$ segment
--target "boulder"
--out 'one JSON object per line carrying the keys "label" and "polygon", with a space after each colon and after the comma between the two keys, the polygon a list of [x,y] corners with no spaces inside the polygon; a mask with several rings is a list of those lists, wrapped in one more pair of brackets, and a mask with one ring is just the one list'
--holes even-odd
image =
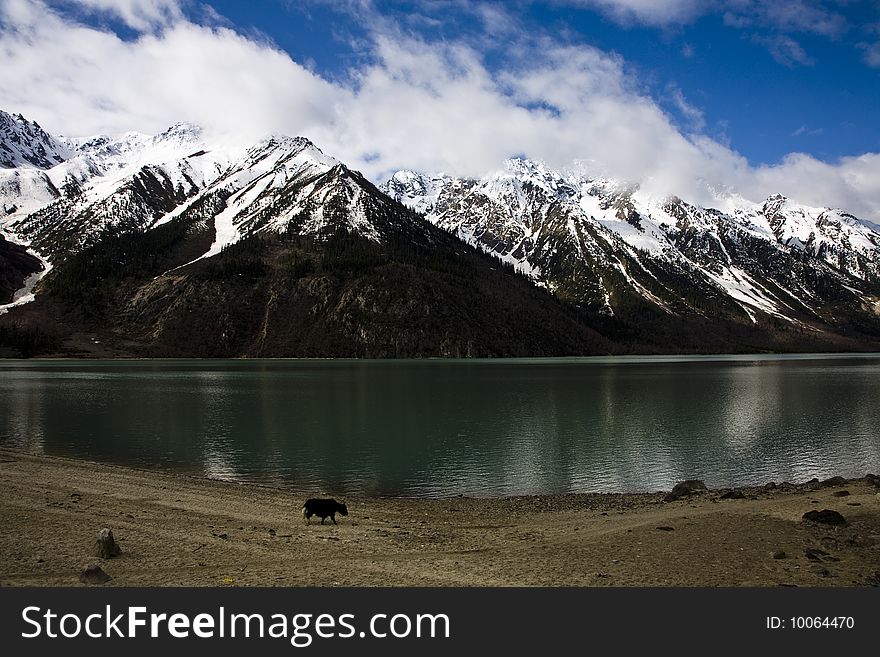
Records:
{"label": "boulder", "polygon": [[834,491],[833,496],[838,497],[845,497],[850,496],[850,492],[847,490],[842,490],[838,491]]}
{"label": "boulder", "polygon": [[670,493],[665,496],[664,501],[668,502],[677,500],[687,496],[707,491],[707,488],[704,482],[700,480],[686,480],[675,485]]}
{"label": "boulder", "polygon": [[778,559],[776,560],[784,559],[787,557],[786,552],[782,550],[776,550],[772,555],[773,559]]}
{"label": "boulder", "polygon": [[837,511],[826,509],[819,511],[813,510],[803,514],[802,519],[816,523],[832,525],[846,525],[846,519]]}
{"label": "boulder", "polygon": [[95,564],[87,567],[80,574],[79,578],[82,583],[89,584],[104,584],[112,579],[99,565]]}
{"label": "boulder", "polygon": [[804,553],[807,559],[814,562],[821,562],[829,553],[817,548],[807,548]]}
{"label": "boulder", "polygon": [[745,499],[745,496],[743,492],[737,489],[733,489],[725,492],[720,497],[720,499]]}
{"label": "boulder", "polygon": [[121,552],[121,549],[114,539],[112,531],[108,528],[102,528],[98,534],[94,549],[95,555],[103,559],[107,559],[118,556]]}
{"label": "boulder", "polygon": [[825,480],[820,483],[824,487],[829,487],[845,485],[848,483],[848,480],[840,476],[836,476]]}

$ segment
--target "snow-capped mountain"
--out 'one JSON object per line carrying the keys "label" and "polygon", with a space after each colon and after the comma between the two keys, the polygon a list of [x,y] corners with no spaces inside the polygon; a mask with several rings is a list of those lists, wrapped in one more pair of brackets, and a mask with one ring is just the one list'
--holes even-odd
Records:
{"label": "snow-capped mountain", "polygon": [[639,351],[876,348],[880,343],[880,233],[844,211],[807,207],[778,195],[758,204],[726,199],[723,210],[696,206],[676,197],[652,198],[637,187],[577,170],[555,171],[534,160],[512,159],[497,173],[476,180],[400,171],[379,188],[305,138],[276,135],[251,143],[219,140],[191,124],[179,123],[154,136],[133,132],[115,136],[53,137],[32,121],[3,114],[0,147],[10,166],[0,169],[0,325],[25,322],[70,336],[101,329],[106,340],[120,340],[119,354],[436,356],[440,355],[555,355]]}
{"label": "snow-capped mountain", "polygon": [[319,234],[344,228],[378,241],[383,230],[366,207],[386,197],[363,192],[370,183],[302,137],[270,136],[249,147],[218,145],[205,141],[199,127],[178,123],[155,137],[133,132],[118,137],[58,138],[68,150],[68,158],[46,170],[26,166],[8,170],[0,181],[0,201],[6,210],[0,217],[0,229],[19,238],[51,260],[76,252],[98,240],[109,231],[148,230],[174,218],[211,208],[217,239],[202,257],[210,257],[242,237],[260,231]]}
{"label": "snow-capped mountain", "polygon": [[5,208],[0,227],[11,239],[0,253],[0,290],[8,302],[0,311],[0,353],[44,353],[124,355],[223,356],[380,356],[551,355],[610,352],[614,345],[576,318],[574,311],[379,191],[374,185],[303,137],[271,136],[248,146],[219,144],[191,125],[179,124],[154,137],[131,132],[118,137],[58,138],[71,151],[67,159],[46,170],[27,165],[11,169],[0,191]]}
{"label": "snow-capped mountain", "polygon": [[24,166],[47,169],[62,162],[71,156],[71,149],[60,140],[48,134],[35,122],[28,121],[20,114],[12,115],[0,110],[0,168],[12,168]]}
{"label": "snow-capped mountain", "polygon": [[[393,202],[357,173],[327,155],[304,137],[270,136],[251,146],[209,142],[197,126],[179,123],[154,136],[131,132],[116,137],[60,138],[54,140],[65,148],[66,159],[46,170],[27,165],[0,171],[0,234],[25,247],[41,263],[34,275],[23,276],[13,299],[0,300],[0,314],[34,298],[33,289],[54,264],[101,241],[110,234],[150,231],[175,220],[212,231],[213,239],[192,261],[210,258],[249,234],[264,233],[328,236],[342,229],[378,242],[385,233],[407,232],[410,239],[429,240],[417,222],[404,226],[388,224]],[[46,134],[37,125],[34,134]]]}
{"label": "snow-capped mountain", "polygon": [[144,169],[155,168],[168,168],[167,175],[171,179],[193,178],[196,185],[218,174],[218,168],[225,168],[228,155],[223,153],[218,161],[207,163],[207,170],[197,171],[187,164],[186,157],[199,149],[199,129],[185,124],[177,124],[160,135],[150,136],[132,132],[117,137],[97,136],[86,138],[60,137],[54,140],[63,146],[66,156],[64,160],[46,169],[25,165],[10,169],[0,169],[0,229],[5,228],[9,232],[18,232],[12,226],[34,212],[45,209],[55,202],[65,206],[63,210],[65,215],[75,215],[91,204],[108,198]]}
{"label": "snow-capped mountain", "polygon": [[841,210],[805,207],[781,196],[772,196],[762,204],[741,203],[731,212],[699,207],[674,197],[658,200],[641,193],[638,187],[587,175],[580,171],[555,172],[539,162],[513,158],[499,172],[477,180],[399,171],[380,187],[392,197],[425,214],[430,221],[506,261],[566,299],[610,316],[632,306],[633,297],[667,313],[740,316],[752,322],[772,316],[799,324],[816,320],[832,321],[841,307],[875,314],[880,286],[880,234]]}
{"label": "snow-capped mountain", "polygon": [[318,236],[327,236],[343,229],[378,242],[391,227],[382,221],[378,207],[391,201],[378,193],[370,193],[373,186],[361,176],[333,158],[326,155],[310,141],[301,137],[273,136],[260,141],[199,192],[156,220],[151,226],[159,226],[173,219],[200,213],[206,206],[212,208],[215,233],[215,238],[211,246],[200,258],[211,257],[246,236],[263,232]]}

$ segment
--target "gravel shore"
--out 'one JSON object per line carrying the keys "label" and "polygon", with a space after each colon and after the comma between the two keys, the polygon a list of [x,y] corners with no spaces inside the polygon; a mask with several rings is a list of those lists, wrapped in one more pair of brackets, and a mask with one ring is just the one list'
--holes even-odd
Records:
{"label": "gravel shore", "polygon": [[[99,564],[112,578],[105,586],[775,586],[860,586],[880,584],[880,489],[877,478],[740,488],[741,499],[722,498],[726,490],[701,492],[667,503],[664,494],[583,494],[483,499],[347,499],[349,517],[337,517],[339,524],[303,523],[299,507],[314,493],[232,483],[0,449],[0,586],[81,586],[78,575],[89,564]],[[123,552],[105,561],[93,555],[95,538],[102,527],[111,528]],[[845,526],[803,521],[805,511],[834,509],[846,518]]]}

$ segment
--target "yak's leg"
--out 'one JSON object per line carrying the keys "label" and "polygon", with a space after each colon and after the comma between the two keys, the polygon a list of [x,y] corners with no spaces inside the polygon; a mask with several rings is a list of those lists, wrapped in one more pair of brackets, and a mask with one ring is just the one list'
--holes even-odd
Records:
{"label": "yak's leg", "polygon": [[324,516],[322,516],[321,519],[321,523],[323,526],[326,517]]}
{"label": "yak's leg", "polygon": [[337,523],[335,519],[335,511],[334,514],[331,515],[331,519],[332,519],[334,525],[337,525]]}

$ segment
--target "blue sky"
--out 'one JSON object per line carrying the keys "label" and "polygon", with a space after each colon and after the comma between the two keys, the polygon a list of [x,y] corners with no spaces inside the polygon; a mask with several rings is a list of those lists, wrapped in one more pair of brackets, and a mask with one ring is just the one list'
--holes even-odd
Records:
{"label": "blue sky", "polygon": [[[827,26],[767,21],[755,12],[742,11],[737,21],[722,4],[704,14],[645,21],[634,15],[609,13],[600,3],[499,3],[524,30],[545,34],[561,42],[584,43],[620,55],[646,90],[674,117],[684,131],[699,128],[732,146],[754,164],[778,162],[791,151],[803,151],[825,160],[880,149],[880,49],[871,67],[868,46],[880,40],[880,1],[805,3],[830,21]],[[321,75],[341,77],[370,54],[357,47],[370,37],[358,11],[343,3],[303,3],[280,0],[249,2],[216,0],[210,4],[240,30],[264,34],[299,61],[310,61]],[[385,2],[376,2],[375,12],[428,40],[468,39],[477,43],[488,31],[478,15],[455,2]],[[490,64],[505,57],[503,45],[487,44],[482,48]],[[681,98],[697,112],[682,111]],[[798,3],[789,2],[793,12],[803,12]]]}
{"label": "blue sky", "polygon": [[477,176],[500,166],[506,156],[525,155],[561,168],[573,164],[703,203],[734,193],[756,202],[777,191],[809,204],[841,206],[876,221],[880,215],[880,4],[875,0],[485,0],[210,0],[0,0],[0,49],[10,60],[0,68],[0,107],[35,118],[55,133],[86,134],[134,129],[151,133],[176,120],[190,120],[220,134],[253,137],[270,131],[303,134],[378,182],[399,167]]}

